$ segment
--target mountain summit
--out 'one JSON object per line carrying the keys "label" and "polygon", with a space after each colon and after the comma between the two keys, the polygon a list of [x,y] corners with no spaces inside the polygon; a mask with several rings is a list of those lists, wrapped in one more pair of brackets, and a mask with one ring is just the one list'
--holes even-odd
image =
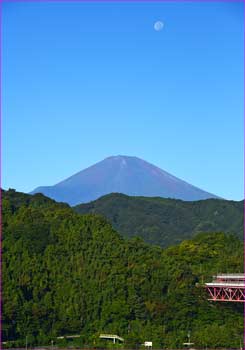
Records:
{"label": "mountain summit", "polygon": [[72,205],[92,201],[104,195],[117,192],[133,196],[160,197],[180,199],[190,201],[211,198],[217,198],[217,196],[202,190],[183,181],[161,169],[143,160],[136,157],[122,156],[111,156],[99,162],[52,186],[39,187],[30,193],[34,194],[39,192],[58,201],[66,202]]}

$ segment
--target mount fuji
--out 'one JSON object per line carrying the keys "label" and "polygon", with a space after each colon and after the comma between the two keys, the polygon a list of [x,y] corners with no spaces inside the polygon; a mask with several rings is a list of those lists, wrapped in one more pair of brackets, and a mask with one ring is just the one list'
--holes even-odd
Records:
{"label": "mount fuji", "polygon": [[45,186],[39,187],[32,191],[31,194],[38,193],[42,193],[47,196],[60,202],[66,202],[71,205],[75,205],[88,202],[110,193],[121,193],[132,196],[160,197],[180,199],[188,201],[201,200],[211,198],[218,198],[218,197],[194,186],[149,163],[139,158],[130,156],[123,156],[122,155],[109,157],[83,170],[60,182],[52,186]]}

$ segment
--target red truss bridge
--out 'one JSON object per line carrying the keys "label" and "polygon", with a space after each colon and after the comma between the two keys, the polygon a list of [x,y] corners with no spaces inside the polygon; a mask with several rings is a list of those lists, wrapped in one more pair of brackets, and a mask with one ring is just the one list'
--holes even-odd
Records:
{"label": "red truss bridge", "polygon": [[213,277],[213,281],[210,283],[205,283],[206,290],[208,291],[210,297],[208,300],[214,301],[233,302],[240,302],[245,303],[245,274],[220,274]]}

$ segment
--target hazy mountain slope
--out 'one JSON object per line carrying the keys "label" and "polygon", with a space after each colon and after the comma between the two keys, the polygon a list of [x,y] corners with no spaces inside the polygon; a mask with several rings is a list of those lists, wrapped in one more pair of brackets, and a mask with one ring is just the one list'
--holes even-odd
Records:
{"label": "hazy mountain slope", "polygon": [[243,238],[243,201],[238,202],[215,199],[210,199],[191,202],[171,199],[138,197],[131,197],[121,194],[114,193],[103,197],[95,201],[85,204],[79,205],[73,208],[81,214],[88,213],[96,213],[105,216],[111,223],[116,230],[126,237],[139,236],[149,243],[164,246],[178,243],[187,238],[190,238],[198,232],[224,232],[236,234],[238,237]]}
{"label": "hazy mountain slope", "polygon": [[73,205],[91,201],[109,193],[118,192],[134,196],[147,196],[152,197],[156,196],[182,199],[185,200],[197,200],[217,197],[185,182],[149,163],[136,157],[120,156],[116,156],[107,158],[100,162],[86,169],[81,171],[65,180],[53,186],[39,187],[35,189],[32,193],[36,193],[40,192],[53,199],[66,202]]}

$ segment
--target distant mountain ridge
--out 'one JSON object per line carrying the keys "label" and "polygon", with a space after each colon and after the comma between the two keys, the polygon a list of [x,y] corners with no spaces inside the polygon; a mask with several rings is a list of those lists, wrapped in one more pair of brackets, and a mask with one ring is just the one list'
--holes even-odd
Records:
{"label": "distant mountain ridge", "polygon": [[122,194],[114,193],[102,197],[92,202],[86,204],[82,204],[74,207],[75,211],[81,214],[99,214],[107,218],[114,228],[125,237],[130,238],[134,236],[138,236],[148,243],[164,247],[175,244],[178,244],[185,239],[190,239],[198,233],[204,232],[208,233],[217,232],[231,233],[243,240],[243,219],[244,201],[232,201],[217,199],[210,199],[198,201],[186,201],[171,199],[139,197],[130,197]]}
{"label": "distant mountain ridge", "polygon": [[218,198],[215,195],[202,190],[184,181],[153,165],[139,158],[138,157],[120,156],[115,156],[109,157],[52,186],[45,186],[39,187],[32,191],[31,194],[40,192],[49,197],[58,201],[66,202],[72,205],[89,202],[109,193],[117,192],[132,196],[160,197],[180,199],[190,201],[211,198]]}

